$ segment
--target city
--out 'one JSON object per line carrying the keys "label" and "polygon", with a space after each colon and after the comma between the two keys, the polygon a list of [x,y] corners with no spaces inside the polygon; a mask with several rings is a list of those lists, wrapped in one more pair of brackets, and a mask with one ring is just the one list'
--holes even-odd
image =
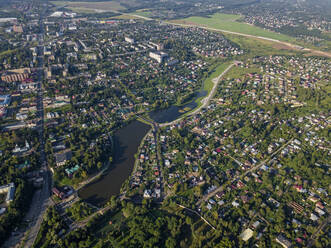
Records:
{"label": "city", "polygon": [[[331,243],[330,190],[330,84],[331,72],[330,35],[331,19],[327,11],[319,16],[310,7],[315,5],[310,1],[277,5],[275,0],[268,4],[245,1],[203,2],[191,0],[184,4],[176,1],[157,2],[152,8],[150,0],[96,2],[16,1],[0,2],[0,247],[294,247],[328,247]],[[315,8],[331,7],[320,0]]]}

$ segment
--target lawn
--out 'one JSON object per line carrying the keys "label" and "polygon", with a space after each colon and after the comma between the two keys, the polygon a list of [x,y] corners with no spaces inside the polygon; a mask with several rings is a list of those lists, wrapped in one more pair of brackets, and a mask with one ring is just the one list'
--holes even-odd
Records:
{"label": "lawn", "polygon": [[200,17],[196,16],[183,19],[174,21],[174,22],[178,23],[187,24],[195,24],[203,26],[210,28],[226,30],[227,31],[240,33],[250,35],[258,36],[290,42],[294,40],[294,38],[281,34],[266,30],[262,28],[258,27],[245,23],[240,22],[236,21],[242,16],[238,15],[233,15],[216,13],[209,17]]}
{"label": "lawn", "polygon": [[[211,80],[219,76],[231,63],[232,62],[225,62],[217,66],[213,69],[211,69],[210,73],[211,73],[208,77],[204,82],[203,84],[203,88],[206,92],[207,90],[207,95],[209,94],[212,89],[214,84]],[[200,97],[196,99],[196,101],[199,107],[202,103],[201,104],[201,100],[206,97],[204,96],[205,97]]]}
{"label": "lawn", "polygon": [[204,90],[208,91],[208,94],[212,89],[214,84],[211,80],[219,76],[231,63],[232,62],[224,62],[216,67],[216,68],[212,70],[212,72],[209,77],[205,80],[203,87],[204,87]]}
{"label": "lawn", "polygon": [[[214,84],[211,80],[219,76],[231,63],[232,62],[227,61],[225,62],[219,63],[210,69],[209,75],[205,80],[203,84],[203,89],[206,91],[208,96],[209,94],[212,89]],[[195,102],[197,103],[197,107],[188,112],[181,116],[186,116],[193,112],[195,109],[199,108],[202,104],[201,100],[205,98],[207,96],[203,96],[196,99]],[[226,75],[225,73],[224,78]],[[229,73],[231,71],[230,69]]]}

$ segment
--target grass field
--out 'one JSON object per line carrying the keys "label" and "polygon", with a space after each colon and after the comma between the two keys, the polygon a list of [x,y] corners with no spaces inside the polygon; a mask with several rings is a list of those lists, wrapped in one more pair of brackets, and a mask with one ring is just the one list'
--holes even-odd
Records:
{"label": "grass field", "polygon": [[229,39],[237,44],[243,49],[245,50],[244,54],[239,57],[236,57],[237,60],[245,59],[256,56],[257,55],[261,56],[274,55],[296,55],[301,54],[304,52],[303,51],[295,49],[292,47],[290,47],[269,41],[253,38],[246,37],[230,34],[225,34],[225,37]]}
{"label": "grass field", "polygon": [[138,11],[131,13],[132,14],[144,17],[150,17],[152,14],[152,12],[148,11]]}
{"label": "grass field", "polygon": [[[203,84],[203,88],[206,92],[207,90],[207,96],[211,91],[212,89],[214,84],[211,80],[219,76],[232,62],[228,62],[228,61],[217,65],[212,69],[211,70],[210,75],[205,80]],[[188,115],[196,109],[200,107],[202,104],[201,100],[205,98],[205,95],[204,97],[200,97],[195,100],[196,104],[197,102],[197,107],[186,113],[182,116],[186,116]],[[186,109],[185,111],[187,111]]]}
{"label": "grass field", "polygon": [[216,67],[207,79],[205,80],[204,85],[204,90],[208,91],[208,94],[212,89],[214,84],[211,80],[219,76],[231,63],[232,62],[224,62]]}
{"label": "grass field", "polygon": [[137,17],[127,14],[129,15],[125,14],[122,14],[124,15],[114,16],[110,18],[113,19],[121,19],[126,20],[135,19],[139,19],[141,18]]}
{"label": "grass field", "polygon": [[[97,2],[80,2],[60,1],[51,1],[51,3],[58,7],[64,7],[73,11],[80,13],[99,13],[112,11],[116,11],[125,10],[125,7],[121,6],[121,2],[126,2],[124,1],[117,1],[101,2],[103,1]],[[130,2],[134,3],[134,0]]]}
{"label": "grass field", "polygon": [[254,26],[249,24],[243,23],[237,21],[242,16],[238,15],[233,15],[217,13],[209,17],[191,17],[184,19],[173,21],[177,23],[188,24],[194,24],[203,26],[211,28],[220,29],[232,32],[236,32],[249,35],[260,36],[273,39],[277,39],[277,40],[290,42],[295,39],[286,35],[276,33],[271,31],[265,30],[262,28]]}

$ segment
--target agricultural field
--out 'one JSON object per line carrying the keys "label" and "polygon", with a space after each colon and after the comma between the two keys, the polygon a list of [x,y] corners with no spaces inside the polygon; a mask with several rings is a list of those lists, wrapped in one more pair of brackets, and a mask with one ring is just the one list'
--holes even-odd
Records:
{"label": "agricultural field", "polygon": [[249,24],[238,22],[241,17],[240,15],[233,15],[217,13],[209,17],[198,17],[196,16],[174,21],[174,22],[184,24],[192,24],[204,26],[210,28],[220,29],[227,31],[240,33],[249,35],[260,36],[272,39],[276,39],[282,41],[288,41],[286,42],[294,41],[294,39],[286,35],[280,34],[257,27]]}
{"label": "agricultural field", "polygon": [[58,7],[64,7],[73,11],[80,13],[99,13],[113,11],[119,11],[127,9],[121,4],[127,3],[131,5],[132,4],[133,6],[134,2],[133,0],[129,2],[125,0],[119,0],[121,1],[93,2],[80,2],[60,1],[52,1],[50,2]]}

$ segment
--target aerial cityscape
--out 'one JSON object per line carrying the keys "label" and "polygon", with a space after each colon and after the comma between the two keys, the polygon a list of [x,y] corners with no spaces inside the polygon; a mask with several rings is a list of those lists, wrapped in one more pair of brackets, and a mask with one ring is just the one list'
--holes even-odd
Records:
{"label": "aerial cityscape", "polygon": [[0,0],[0,247],[9,248],[109,248],[131,247],[186,248],[271,247],[276,248],[331,247],[331,0],[66,0]]}

